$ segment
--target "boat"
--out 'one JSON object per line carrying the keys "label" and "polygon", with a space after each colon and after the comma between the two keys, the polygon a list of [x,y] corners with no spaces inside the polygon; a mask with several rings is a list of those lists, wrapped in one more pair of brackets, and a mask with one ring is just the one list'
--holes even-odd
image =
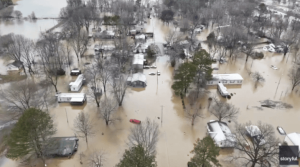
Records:
{"label": "boat", "polygon": [[286,135],[286,133],[282,127],[278,126],[277,128],[278,132],[282,135]]}

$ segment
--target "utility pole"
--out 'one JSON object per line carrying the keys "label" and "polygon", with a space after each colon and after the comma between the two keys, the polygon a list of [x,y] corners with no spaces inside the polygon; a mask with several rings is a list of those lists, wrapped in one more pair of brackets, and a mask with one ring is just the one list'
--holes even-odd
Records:
{"label": "utility pole", "polygon": [[163,108],[164,106],[162,104],[161,108],[162,106],[161,115],[161,125],[162,127],[163,115]]}
{"label": "utility pole", "polygon": [[67,112],[65,107],[65,111],[67,120],[68,125],[69,125]]}

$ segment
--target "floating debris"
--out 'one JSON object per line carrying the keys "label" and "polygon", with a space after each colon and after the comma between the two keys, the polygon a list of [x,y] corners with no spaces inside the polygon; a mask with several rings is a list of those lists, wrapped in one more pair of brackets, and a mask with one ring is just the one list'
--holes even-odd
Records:
{"label": "floating debris", "polygon": [[265,107],[275,109],[275,108],[278,109],[288,109],[293,108],[293,106],[289,104],[283,102],[270,100],[263,100],[265,101],[260,101],[261,105],[261,107]]}

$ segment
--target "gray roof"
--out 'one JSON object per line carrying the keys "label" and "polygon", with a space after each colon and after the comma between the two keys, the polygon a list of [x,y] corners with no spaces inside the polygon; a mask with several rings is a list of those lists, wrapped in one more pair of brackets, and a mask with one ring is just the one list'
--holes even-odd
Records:
{"label": "gray roof", "polygon": [[51,145],[47,150],[47,155],[55,155],[64,156],[68,156],[74,152],[76,144],[79,139],[75,137],[53,137],[55,138],[51,138],[51,142],[50,145]]}

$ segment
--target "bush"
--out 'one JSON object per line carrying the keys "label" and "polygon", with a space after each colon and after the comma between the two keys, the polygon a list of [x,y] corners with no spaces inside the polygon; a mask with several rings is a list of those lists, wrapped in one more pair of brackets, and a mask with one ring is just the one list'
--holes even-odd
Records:
{"label": "bush", "polygon": [[175,67],[176,63],[175,59],[174,58],[171,62],[171,66],[174,67]]}

